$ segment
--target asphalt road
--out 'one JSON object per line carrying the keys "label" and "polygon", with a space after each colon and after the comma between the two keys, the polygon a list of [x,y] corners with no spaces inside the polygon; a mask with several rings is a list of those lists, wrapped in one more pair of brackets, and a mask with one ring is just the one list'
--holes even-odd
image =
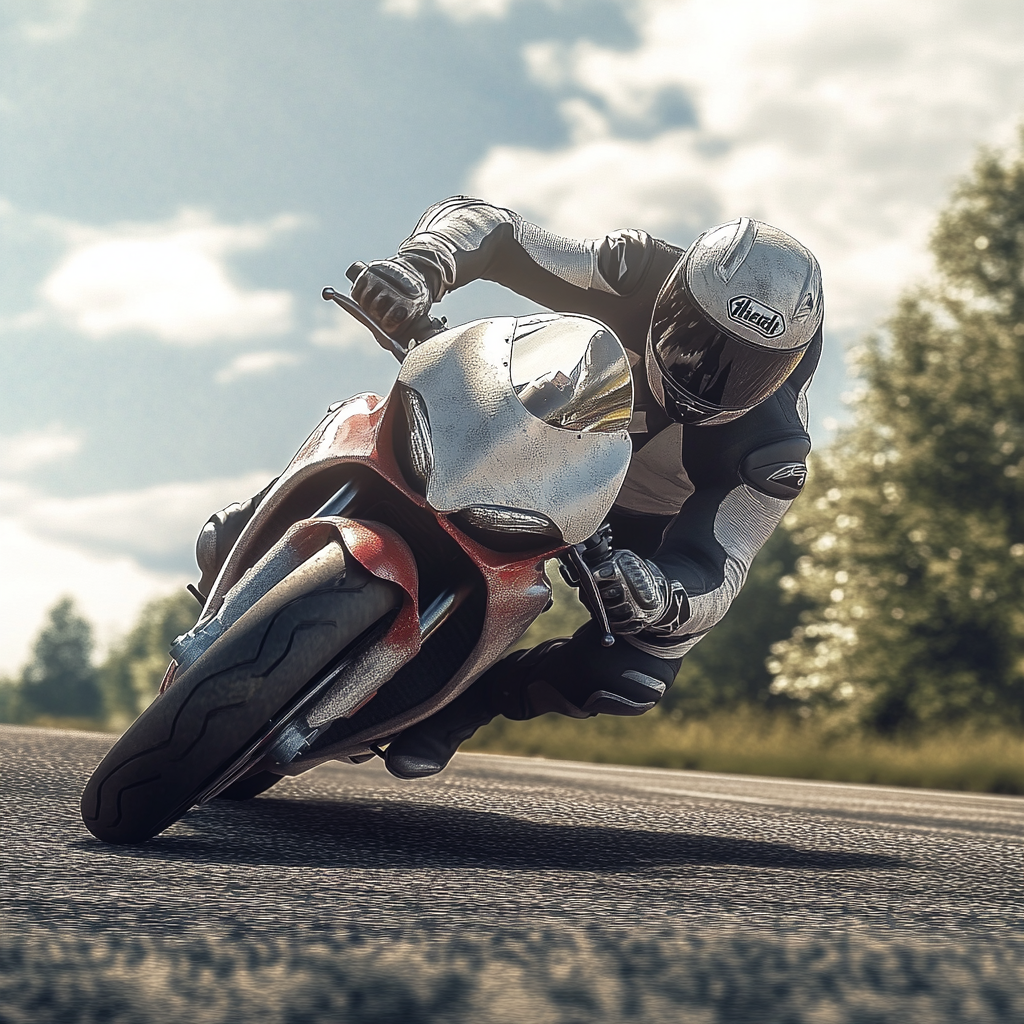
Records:
{"label": "asphalt road", "polygon": [[[681,951],[663,969],[675,972],[680,956],[696,968],[716,956],[738,991],[773,955],[791,1001],[803,981],[848,994],[827,1014],[772,1016],[763,994],[756,1020],[908,1020],[895,991],[913,974],[917,1000],[932,998],[926,1020],[1024,1020],[1024,799],[578,764],[485,755],[459,755],[442,777],[410,783],[393,780],[378,762],[360,766],[325,765],[246,803],[212,802],[142,847],[106,847],[86,832],[78,817],[78,794],[111,740],[109,736],[0,726],[3,796],[0,911],[6,933],[115,943],[127,936],[162,950],[228,936],[242,943],[354,942],[365,950],[405,943],[411,972],[452,953],[454,943],[522,940],[516,962],[523,977],[558,948],[586,992],[588,970],[606,976],[613,949],[619,974],[634,977],[652,948]],[[678,987],[694,974],[685,970],[666,999],[708,1014],[693,1021],[739,1020],[711,990],[688,996]],[[882,1016],[844,1015],[844,1000],[872,988]],[[843,951],[840,966],[820,967],[834,949]],[[850,966],[873,953],[875,968]]]}

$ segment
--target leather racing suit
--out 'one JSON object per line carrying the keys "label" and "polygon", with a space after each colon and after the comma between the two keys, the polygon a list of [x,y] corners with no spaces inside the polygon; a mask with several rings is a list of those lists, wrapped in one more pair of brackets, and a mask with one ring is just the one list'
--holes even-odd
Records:
{"label": "leather racing suit", "polygon": [[653,310],[662,285],[684,251],[638,230],[619,230],[602,238],[578,240],[552,234],[508,210],[460,195],[430,206],[397,253],[424,274],[435,300],[476,279],[492,280],[554,311],[582,313],[608,324],[623,342],[633,371],[635,401],[630,430],[633,458],[609,519],[615,549],[626,548],[653,562],[686,593],[674,616],[654,628],[620,638],[612,652],[599,647],[594,623],[584,627],[570,640],[551,641],[529,652],[516,652],[492,668],[473,689],[487,689],[490,710],[518,720],[552,710],[582,718],[593,713],[639,714],[655,705],[673,679],[683,656],[722,618],[744,582],[753,559],[804,485],[808,450],[806,392],[821,352],[821,329],[796,368],[777,393],[735,421],[716,426],[685,426],[671,420],[652,394],[645,370],[644,353]]}

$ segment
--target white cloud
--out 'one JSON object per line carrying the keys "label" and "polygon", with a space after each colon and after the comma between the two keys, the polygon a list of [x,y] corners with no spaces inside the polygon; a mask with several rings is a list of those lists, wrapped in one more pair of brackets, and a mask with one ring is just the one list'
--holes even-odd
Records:
{"label": "white cloud", "polygon": [[216,380],[220,383],[229,383],[242,377],[265,374],[284,366],[294,365],[299,361],[299,357],[293,353],[276,350],[265,350],[240,354],[216,374]]}
{"label": "white cloud", "polygon": [[100,651],[129,628],[143,603],[188,582],[182,575],[149,571],[127,556],[112,557],[94,553],[71,543],[39,536],[14,519],[0,515],[0,565],[6,579],[17,581],[16,585],[0,588],[0,673],[15,673],[27,659],[32,641],[43,623],[46,611],[63,595],[70,594],[97,629]]}
{"label": "white cloud", "polygon": [[341,350],[376,344],[369,331],[346,313],[339,313],[333,317],[328,310],[327,322],[313,330],[310,335],[310,340],[314,345]]}
{"label": "white cloud", "polygon": [[148,332],[168,342],[185,344],[283,334],[292,327],[292,296],[288,291],[247,289],[233,278],[226,261],[233,252],[266,248],[276,236],[299,225],[300,220],[285,214],[264,223],[222,224],[203,211],[184,210],[167,223],[120,224],[105,229],[52,220],[47,223],[65,238],[69,249],[39,290],[48,309],[84,335],[98,339],[129,331]]}
{"label": "white cloud", "polygon": [[496,18],[505,17],[515,0],[382,0],[385,13],[407,17],[418,16],[429,11],[443,14],[457,21],[467,21],[482,17]]}
{"label": "white cloud", "polygon": [[[542,41],[527,48],[525,57],[532,76],[556,94],[570,131],[570,143],[556,151],[498,145],[488,153],[472,174],[471,190],[568,234],[599,234],[619,226],[639,226],[683,241],[704,226],[745,213],[777,223],[811,246],[823,263],[832,329],[860,332],[884,316],[898,289],[927,270],[926,241],[933,219],[955,176],[966,170],[978,143],[1007,140],[1024,107],[1024,6],[1017,0],[946,0],[900,6],[878,0],[731,0],[641,0],[625,5],[640,40],[632,49],[614,49],[584,40],[568,45]],[[659,125],[659,109],[673,96],[692,105],[695,124]]]}
{"label": "white cloud", "polygon": [[155,570],[146,563],[191,553],[199,530],[210,514],[234,501],[244,500],[264,487],[273,474],[258,472],[237,477],[160,485],[139,490],[70,498],[48,497],[23,484],[0,480],[0,577],[14,584],[0,588],[0,674],[13,672],[25,661],[32,640],[43,622],[47,610],[64,594],[71,594],[98,631],[101,647],[129,629],[144,602],[183,585],[198,576]]}
{"label": "white cloud", "polygon": [[90,0],[31,0],[32,17],[22,21],[19,27],[21,35],[30,42],[43,43],[54,42],[69,38],[75,34],[90,6]]}
{"label": "white cloud", "polygon": [[642,141],[606,136],[579,141],[555,153],[522,147],[494,146],[473,176],[472,191],[510,206],[550,228],[572,235],[599,235],[617,227],[642,226],[650,230],[669,228],[696,231],[711,224],[720,214],[720,193],[714,181],[708,179],[706,160],[692,151],[688,132],[673,131]]}
{"label": "white cloud", "polygon": [[28,431],[12,435],[0,435],[0,476],[20,474],[44,464],[74,455],[81,448],[82,440],[79,434],[69,432],[55,424],[42,430]]}
{"label": "white cloud", "polygon": [[168,483],[141,489],[67,498],[43,495],[23,485],[0,481],[0,515],[17,521],[23,528],[43,537],[58,538],[79,544],[93,551],[115,552],[143,559],[150,557],[162,558],[191,551],[199,531],[209,515],[232,502],[244,500],[264,487],[273,475],[269,472],[255,472],[236,477],[194,482]]}

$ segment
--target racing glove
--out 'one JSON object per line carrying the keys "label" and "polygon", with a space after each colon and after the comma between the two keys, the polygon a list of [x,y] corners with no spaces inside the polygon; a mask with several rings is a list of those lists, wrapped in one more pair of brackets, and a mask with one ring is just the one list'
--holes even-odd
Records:
{"label": "racing glove", "polygon": [[351,294],[365,312],[389,335],[398,336],[419,317],[429,312],[433,301],[433,294],[425,274],[411,259],[400,255],[389,259],[370,262],[353,283]]}
{"label": "racing glove", "polygon": [[618,634],[635,634],[646,632],[655,635],[667,635],[676,631],[689,617],[689,604],[685,591],[680,583],[668,579],[657,565],[627,549],[613,550],[611,543],[611,529],[606,525],[579,548],[581,556],[591,571],[612,632]]}

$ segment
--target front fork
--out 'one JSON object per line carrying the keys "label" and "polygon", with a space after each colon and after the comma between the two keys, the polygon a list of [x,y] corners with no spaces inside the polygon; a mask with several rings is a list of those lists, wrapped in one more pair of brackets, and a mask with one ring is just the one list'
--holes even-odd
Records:
{"label": "front fork", "polygon": [[[310,547],[323,546],[328,535],[339,536],[345,553],[374,576],[397,585],[405,594],[400,610],[359,639],[340,659],[328,666],[302,690],[199,796],[198,803],[205,804],[253,769],[273,770],[297,759],[334,720],[354,716],[400,668],[418,653],[423,642],[452,615],[472,589],[468,585],[452,588],[436,596],[422,613],[417,610],[418,574],[415,560],[407,544],[391,529],[380,524],[357,521],[331,513],[346,497],[340,492],[315,517],[295,524],[256,567],[247,589],[269,591],[276,581],[268,575],[269,587],[259,588],[260,574],[280,575],[279,562],[287,569],[301,552],[312,558]],[[201,652],[187,651],[193,658]]]}

